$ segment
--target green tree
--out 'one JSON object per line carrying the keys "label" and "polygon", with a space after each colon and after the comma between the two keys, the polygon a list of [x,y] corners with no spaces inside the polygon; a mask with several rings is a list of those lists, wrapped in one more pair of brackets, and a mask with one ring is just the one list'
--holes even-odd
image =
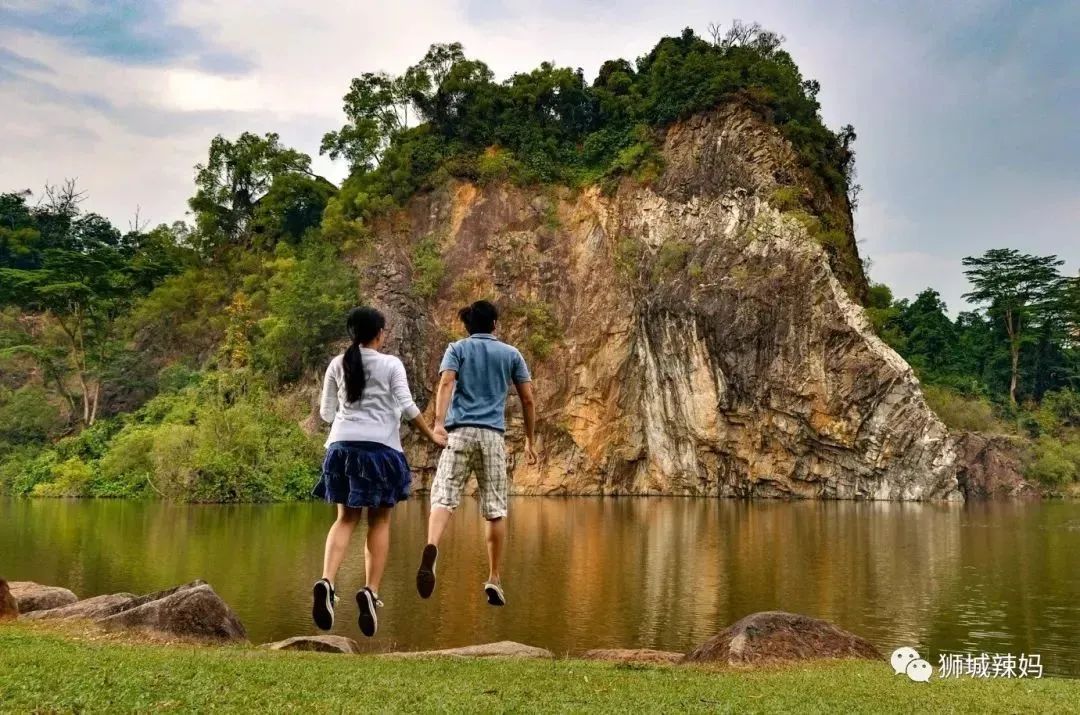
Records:
{"label": "green tree", "polygon": [[288,174],[310,174],[310,156],[282,146],[276,133],[267,133],[262,137],[245,131],[236,141],[229,141],[219,135],[211,141],[207,161],[196,166],[196,194],[187,202],[195,216],[198,233],[198,246],[204,254],[212,254],[222,247],[239,243],[246,233],[259,203],[268,192],[276,179]]}
{"label": "green tree", "polygon": [[1064,262],[1055,256],[1037,256],[1021,253],[1014,249],[993,249],[978,257],[963,258],[964,272],[974,289],[963,296],[976,304],[985,304],[988,316],[1000,322],[1006,332],[1010,363],[1009,399],[1012,404],[1016,404],[1021,371],[1020,358],[1022,346],[1029,342],[1039,326],[1052,320],[1062,304],[1061,296],[1066,284],[1058,270]]}
{"label": "green tree", "polygon": [[430,76],[411,67],[404,75],[395,78],[385,73],[365,73],[351,81],[349,92],[345,95],[343,109],[349,122],[339,130],[325,133],[319,153],[328,154],[332,159],[345,158],[354,170],[368,170],[378,165],[385,150],[392,140],[408,126],[410,109],[415,99],[423,94],[430,86]]}

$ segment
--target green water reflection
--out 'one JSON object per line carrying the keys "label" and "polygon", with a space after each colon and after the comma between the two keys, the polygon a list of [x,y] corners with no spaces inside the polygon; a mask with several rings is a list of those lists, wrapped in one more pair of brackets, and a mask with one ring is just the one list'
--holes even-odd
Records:
{"label": "green water reflection", "polygon": [[[501,611],[487,607],[480,590],[485,568],[482,524],[475,503],[468,500],[456,517],[439,563],[439,588],[431,601],[421,601],[414,592],[413,579],[428,508],[419,500],[400,506],[394,514],[391,560],[381,594],[385,603],[379,637],[361,644],[372,650],[436,648],[511,638],[569,654],[596,647],[647,647],[685,651],[749,612],[779,608],[829,619],[870,639],[884,650],[913,644],[936,664],[937,652],[1040,653],[1048,673],[1080,675],[1080,502],[951,505],[817,502],[783,503],[696,499],[515,498],[505,578],[510,605]],[[309,622],[310,583],[318,576],[323,540],[332,512],[325,504],[231,505],[182,505],[143,501],[0,500],[0,576],[69,586],[81,596],[120,591],[149,592],[201,576],[236,609],[256,643],[315,631]],[[360,540],[343,569],[340,588],[347,596],[362,584],[362,548]],[[360,639],[350,598],[346,598],[336,631]]]}

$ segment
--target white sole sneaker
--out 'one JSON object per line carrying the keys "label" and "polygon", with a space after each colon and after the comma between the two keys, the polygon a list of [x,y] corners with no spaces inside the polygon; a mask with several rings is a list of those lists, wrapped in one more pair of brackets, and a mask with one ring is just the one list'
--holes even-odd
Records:
{"label": "white sole sneaker", "polygon": [[376,634],[378,627],[377,609],[378,601],[370,589],[366,587],[357,592],[356,599],[359,609],[358,624],[362,633],[368,637],[372,637]]}
{"label": "white sole sneaker", "polygon": [[484,590],[489,604],[493,606],[502,606],[506,605],[506,597],[500,585],[492,582],[488,582],[484,584]]}
{"label": "white sole sneaker", "polygon": [[334,595],[332,587],[326,579],[321,579],[313,585],[313,597],[312,618],[318,628],[325,631],[331,630],[333,626],[335,617],[334,608]]}

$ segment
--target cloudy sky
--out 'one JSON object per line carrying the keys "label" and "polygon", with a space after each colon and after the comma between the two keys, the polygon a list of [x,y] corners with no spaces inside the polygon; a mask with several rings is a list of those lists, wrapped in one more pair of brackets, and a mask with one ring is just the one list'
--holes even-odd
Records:
{"label": "cloudy sky", "polygon": [[[653,0],[400,0],[388,2],[281,0],[124,0],[0,0],[0,191],[32,189],[73,176],[89,194],[87,205],[125,228],[138,209],[153,223],[183,218],[194,172],[214,134],[277,131],[285,143],[317,156],[320,136],[343,123],[339,102],[351,77],[368,70],[400,71],[417,60],[432,42],[462,41],[469,55],[485,60],[500,78],[547,60],[583,69],[591,79],[604,59],[641,56],[662,36],[740,18],[780,32],[806,77],[819,79],[825,121],[834,128],[850,122],[857,128],[858,180],[863,187],[856,225],[862,249],[872,260],[872,278],[890,284],[899,296],[911,296],[928,285],[939,289],[953,310],[962,307],[961,257],[1003,245],[1062,256],[1073,273],[1080,263],[1080,3],[988,0],[878,2],[866,0],[657,2]],[[317,157],[315,169],[336,181],[343,177],[344,167]]]}

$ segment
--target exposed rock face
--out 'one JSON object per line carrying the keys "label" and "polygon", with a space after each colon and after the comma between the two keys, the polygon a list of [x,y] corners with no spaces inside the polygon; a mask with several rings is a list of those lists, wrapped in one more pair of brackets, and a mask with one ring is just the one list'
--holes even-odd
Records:
{"label": "exposed rock face", "polygon": [[276,642],[266,644],[261,647],[273,650],[308,651],[330,653],[353,654],[361,653],[358,643],[353,639],[345,637],[332,635],[316,635],[314,636],[299,636]]}
{"label": "exposed rock face", "polygon": [[195,582],[171,590],[135,599],[117,613],[94,620],[100,625],[111,630],[122,629],[143,629],[186,638],[217,641],[243,641],[247,638],[245,628],[231,608],[219,597],[209,585],[202,582]]}
{"label": "exposed rock face", "polygon": [[93,619],[106,617],[126,608],[136,599],[136,595],[125,593],[117,593],[98,596],[82,600],[72,604],[46,610],[41,610],[26,614],[23,618],[31,620],[59,620],[80,618],[85,619]]}
{"label": "exposed rock face", "polygon": [[584,653],[581,658],[585,660],[595,660],[625,663],[658,664],[670,664],[677,663],[683,660],[685,656],[681,653],[655,650],[651,649],[593,649]]}
{"label": "exposed rock face", "polygon": [[[492,297],[501,305],[500,335],[521,347],[534,371],[543,459],[533,467],[521,460],[521,415],[514,398],[508,432],[514,490],[534,494],[661,494],[892,499],[962,499],[956,480],[956,455],[946,429],[928,407],[910,367],[877,337],[854,299],[866,290],[852,236],[848,203],[803,168],[777,129],[744,107],[732,105],[671,128],[664,142],[665,174],[651,187],[626,180],[610,197],[595,187],[579,191],[459,183],[412,200],[406,209],[375,227],[374,249],[356,259],[367,294],[389,314],[393,337],[389,348],[402,356],[421,404],[430,396],[446,341],[462,335],[456,308],[478,297]],[[805,204],[843,219],[828,248],[810,235],[803,222],[773,206],[778,186],[801,191]],[[438,241],[445,271],[434,297],[415,294],[413,254],[422,240]],[[434,472],[435,451],[413,439],[407,449],[424,488]]]}
{"label": "exposed rock face", "polygon": [[448,649],[428,651],[418,651],[396,652],[383,654],[388,657],[407,657],[424,658],[442,656],[465,658],[555,658],[554,654],[549,650],[510,641],[499,642]]}
{"label": "exposed rock face", "polygon": [[32,612],[62,607],[77,602],[78,598],[72,591],[59,587],[41,585],[34,582],[10,582],[9,587],[11,593],[14,597],[20,614],[27,614]]}
{"label": "exposed rock face", "polygon": [[1018,440],[1002,435],[989,435],[978,433],[967,432],[957,435],[955,440],[959,466],[958,479],[960,487],[967,498],[1020,497],[1040,497],[1040,491],[1023,477],[1022,445]]}
{"label": "exposed rock face", "polygon": [[738,666],[822,659],[859,658],[881,660],[882,656],[873,645],[861,638],[825,621],[800,615],[775,611],[755,613],[742,619],[686,655],[686,662],[717,662]]}
{"label": "exposed rock face", "polygon": [[12,594],[8,583],[4,580],[0,578],[0,621],[17,618],[19,614],[18,604],[15,598]]}

